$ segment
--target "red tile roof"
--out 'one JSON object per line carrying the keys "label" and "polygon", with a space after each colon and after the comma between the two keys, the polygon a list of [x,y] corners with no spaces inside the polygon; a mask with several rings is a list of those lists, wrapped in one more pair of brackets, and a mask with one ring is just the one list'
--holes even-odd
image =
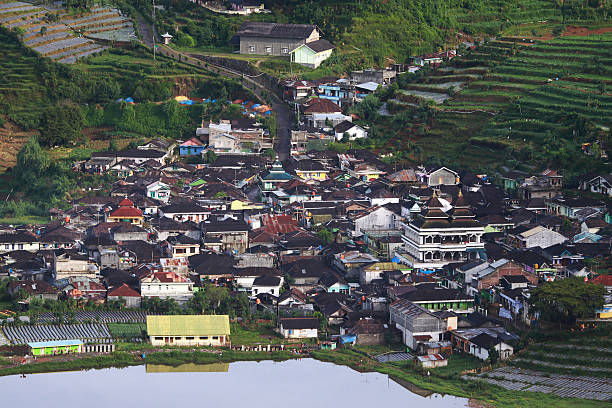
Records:
{"label": "red tile roof", "polygon": [[314,98],[307,102],[308,107],[304,110],[304,114],[321,113],[341,113],[342,109],[336,104],[328,99]]}
{"label": "red tile roof", "polygon": [[600,275],[590,280],[592,281],[589,281],[594,284],[599,284],[605,286],[612,286],[612,275]]}
{"label": "red tile roof", "polygon": [[120,286],[112,290],[107,293],[107,296],[122,297],[140,297],[140,294],[135,290],[131,288],[131,287],[124,283]]}
{"label": "red tile roof", "polygon": [[120,218],[129,217],[131,218],[136,217],[142,217],[143,215],[142,211],[141,210],[134,207],[122,206],[110,214],[110,217],[122,217]]}
{"label": "red tile roof", "polygon": [[119,203],[119,207],[134,207],[134,203],[129,199],[126,197]]}

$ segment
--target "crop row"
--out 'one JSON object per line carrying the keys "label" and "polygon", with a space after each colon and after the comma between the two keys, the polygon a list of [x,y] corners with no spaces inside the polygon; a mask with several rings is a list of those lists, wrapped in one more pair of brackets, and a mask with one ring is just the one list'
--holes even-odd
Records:
{"label": "crop row", "polygon": [[43,325],[5,326],[4,331],[5,337],[13,344],[25,344],[31,342],[61,340],[78,339],[86,342],[88,341],[111,340],[111,336],[105,324],[61,324],[59,325]]}
{"label": "crop row", "polygon": [[[84,58],[91,55],[98,53],[106,49],[108,47],[100,46],[95,47],[87,50],[83,52],[82,48],[78,49],[79,52],[67,57],[58,60],[58,62],[70,64],[75,63],[77,59]],[[54,55],[52,58],[56,59],[58,57]]]}
{"label": "crop row", "polygon": [[85,44],[89,43],[91,41],[84,38],[71,38],[59,41],[35,47],[32,49],[44,55],[48,54],[67,48],[74,47]]}
{"label": "crop row", "polygon": [[25,41],[25,44],[29,46],[33,46],[41,44],[46,43],[60,39],[65,38],[71,35],[70,33],[66,32],[59,32],[61,33],[56,33],[38,37],[30,40]]}

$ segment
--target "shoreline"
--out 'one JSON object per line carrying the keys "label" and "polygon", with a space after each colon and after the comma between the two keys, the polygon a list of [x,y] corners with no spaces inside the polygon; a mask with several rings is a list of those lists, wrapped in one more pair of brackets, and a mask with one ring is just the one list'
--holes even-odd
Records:
{"label": "shoreline", "polygon": [[[376,372],[387,375],[394,381],[418,395],[425,396],[433,394],[449,395],[468,399],[470,406],[485,407],[539,407],[544,406],[567,407],[601,407],[608,406],[609,402],[570,398],[562,398],[549,394],[520,391],[510,391],[484,382],[463,380],[459,374],[437,375],[435,369],[431,369],[432,375],[427,376],[423,373],[396,365],[380,363],[364,355],[349,349],[329,351],[324,350],[316,351],[306,354],[297,354],[285,351],[272,352],[195,349],[184,350],[178,349],[169,349],[152,352],[148,349],[127,351],[117,351],[111,354],[75,358],[67,361],[48,361],[18,365],[13,367],[0,368],[0,377],[9,375],[32,374],[112,368],[120,368],[150,364],[156,364],[176,367],[185,364],[202,364],[229,363],[241,361],[283,361],[302,358],[311,358],[321,361],[346,366],[358,372]],[[146,354],[144,359],[140,356]]]}

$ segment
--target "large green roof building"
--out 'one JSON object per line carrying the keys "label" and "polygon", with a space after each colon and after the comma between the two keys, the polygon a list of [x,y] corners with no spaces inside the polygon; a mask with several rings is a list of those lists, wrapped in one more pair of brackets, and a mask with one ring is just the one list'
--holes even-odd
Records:
{"label": "large green roof building", "polygon": [[159,316],[155,316],[147,316],[147,331],[152,345],[157,346],[171,345],[180,346],[230,346],[230,327],[228,315],[175,315]]}

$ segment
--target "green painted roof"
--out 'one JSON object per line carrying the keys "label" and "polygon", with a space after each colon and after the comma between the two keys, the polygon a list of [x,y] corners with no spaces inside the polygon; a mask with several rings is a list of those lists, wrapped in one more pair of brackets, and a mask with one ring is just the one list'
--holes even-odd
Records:
{"label": "green painted roof", "polygon": [[197,180],[190,183],[189,182],[189,186],[198,186],[206,183],[207,182],[201,179],[199,179]]}
{"label": "green painted roof", "polygon": [[167,316],[147,316],[147,331],[149,336],[196,336],[219,335],[230,335],[230,327],[228,315],[169,315]]}

